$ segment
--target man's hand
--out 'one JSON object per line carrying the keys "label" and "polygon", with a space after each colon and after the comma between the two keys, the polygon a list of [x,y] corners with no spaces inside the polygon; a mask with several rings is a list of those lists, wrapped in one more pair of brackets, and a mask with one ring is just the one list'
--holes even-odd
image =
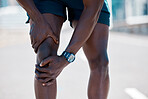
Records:
{"label": "man's hand", "polygon": [[48,86],[52,84],[53,84],[53,83],[57,77],[61,72],[64,68],[64,67],[68,65],[68,61],[62,56],[51,56],[43,60],[40,64],[41,65],[36,65],[36,69],[35,71],[36,75],[36,79],[41,82],[42,82],[43,87],[44,86]]}
{"label": "man's hand", "polygon": [[35,52],[37,52],[37,50],[39,46],[46,38],[51,37],[57,45],[58,43],[58,39],[53,32],[51,26],[43,19],[44,20],[40,20],[40,22],[33,22],[32,26],[31,24],[30,35],[31,41],[32,47],[33,47]]}

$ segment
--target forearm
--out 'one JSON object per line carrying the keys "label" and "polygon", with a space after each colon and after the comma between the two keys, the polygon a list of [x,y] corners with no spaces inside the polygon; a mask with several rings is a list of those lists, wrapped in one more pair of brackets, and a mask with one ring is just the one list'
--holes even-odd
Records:
{"label": "forearm", "polygon": [[83,12],[79,21],[75,30],[68,46],[66,49],[67,52],[70,52],[76,54],[77,52],[83,45],[88,39],[92,33],[96,24],[97,24],[97,21],[99,17],[99,14],[102,8],[103,2],[102,3],[100,6],[101,7],[97,9],[97,8],[95,9],[94,7],[90,8],[85,8]]}
{"label": "forearm", "polygon": [[26,10],[30,17],[34,22],[38,22],[39,20],[43,19],[43,18],[41,14],[36,7],[33,1],[34,0],[17,0],[18,3]]}

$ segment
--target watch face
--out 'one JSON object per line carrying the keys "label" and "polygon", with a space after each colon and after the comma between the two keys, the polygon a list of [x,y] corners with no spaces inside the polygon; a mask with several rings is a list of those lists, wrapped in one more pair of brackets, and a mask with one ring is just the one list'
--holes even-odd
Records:
{"label": "watch face", "polygon": [[73,62],[75,60],[75,56],[72,54],[71,54],[68,59],[69,62]]}

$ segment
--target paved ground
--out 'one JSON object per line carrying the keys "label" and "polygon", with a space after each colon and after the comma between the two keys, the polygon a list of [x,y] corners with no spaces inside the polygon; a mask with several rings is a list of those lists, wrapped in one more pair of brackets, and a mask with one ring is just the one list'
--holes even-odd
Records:
{"label": "paved ground", "polygon": [[[146,96],[148,97],[148,71],[147,73],[148,67],[148,57],[147,59],[148,53],[148,37],[144,36],[132,35],[124,33],[118,33],[110,32],[108,51],[110,60],[110,75],[111,81],[109,97],[108,99],[147,99]],[[21,26],[24,27],[20,29],[10,28],[4,27],[4,23],[0,23],[1,28],[0,31],[0,80],[0,99],[35,99],[34,94],[33,83],[34,71],[35,55],[31,47],[29,39],[28,30],[29,30],[28,26]],[[87,99],[87,85],[89,77],[89,69],[88,64],[82,50],[80,50],[77,55],[76,61],[67,67],[58,78],[58,94],[57,99]],[[69,39],[71,35],[72,31],[66,23],[64,26],[61,37],[61,45],[59,51],[59,55],[63,51],[68,43]],[[136,88],[134,90],[126,88]],[[0,16],[1,20],[4,17]],[[133,95],[136,98],[132,98]],[[138,92],[137,92],[136,90],[137,88]],[[139,94],[142,93],[143,95]],[[21,24],[23,23],[18,23]]]}

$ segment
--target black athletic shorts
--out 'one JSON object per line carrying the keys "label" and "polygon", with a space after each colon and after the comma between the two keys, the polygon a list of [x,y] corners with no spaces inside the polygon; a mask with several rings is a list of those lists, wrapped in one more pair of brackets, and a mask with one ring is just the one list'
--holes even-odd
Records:
{"label": "black athletic shorts", "polygon": [[[72,23],[72,21],[75,20],[79,20],[80,17],[82,13],[84,7],[83,2],[83,0],[34,0],[34,2],[39,11],[43,14],[44,13],[49,13],[57,15],[64,17],[65,21],[67,18],[66,11],[66,7],[68,11],[68,19],[70,22],[71,25]],[[98,24],[99,23],[105,24],[109,26],[110,24],[110,13],[107,1],[105,0],[104,0],[104,4],[100,14],[100,16],[98,20]],[[30,19],[29,15],[27,14],[28,15],[28,19],[26,23],[29,23],[29,19]]]}

